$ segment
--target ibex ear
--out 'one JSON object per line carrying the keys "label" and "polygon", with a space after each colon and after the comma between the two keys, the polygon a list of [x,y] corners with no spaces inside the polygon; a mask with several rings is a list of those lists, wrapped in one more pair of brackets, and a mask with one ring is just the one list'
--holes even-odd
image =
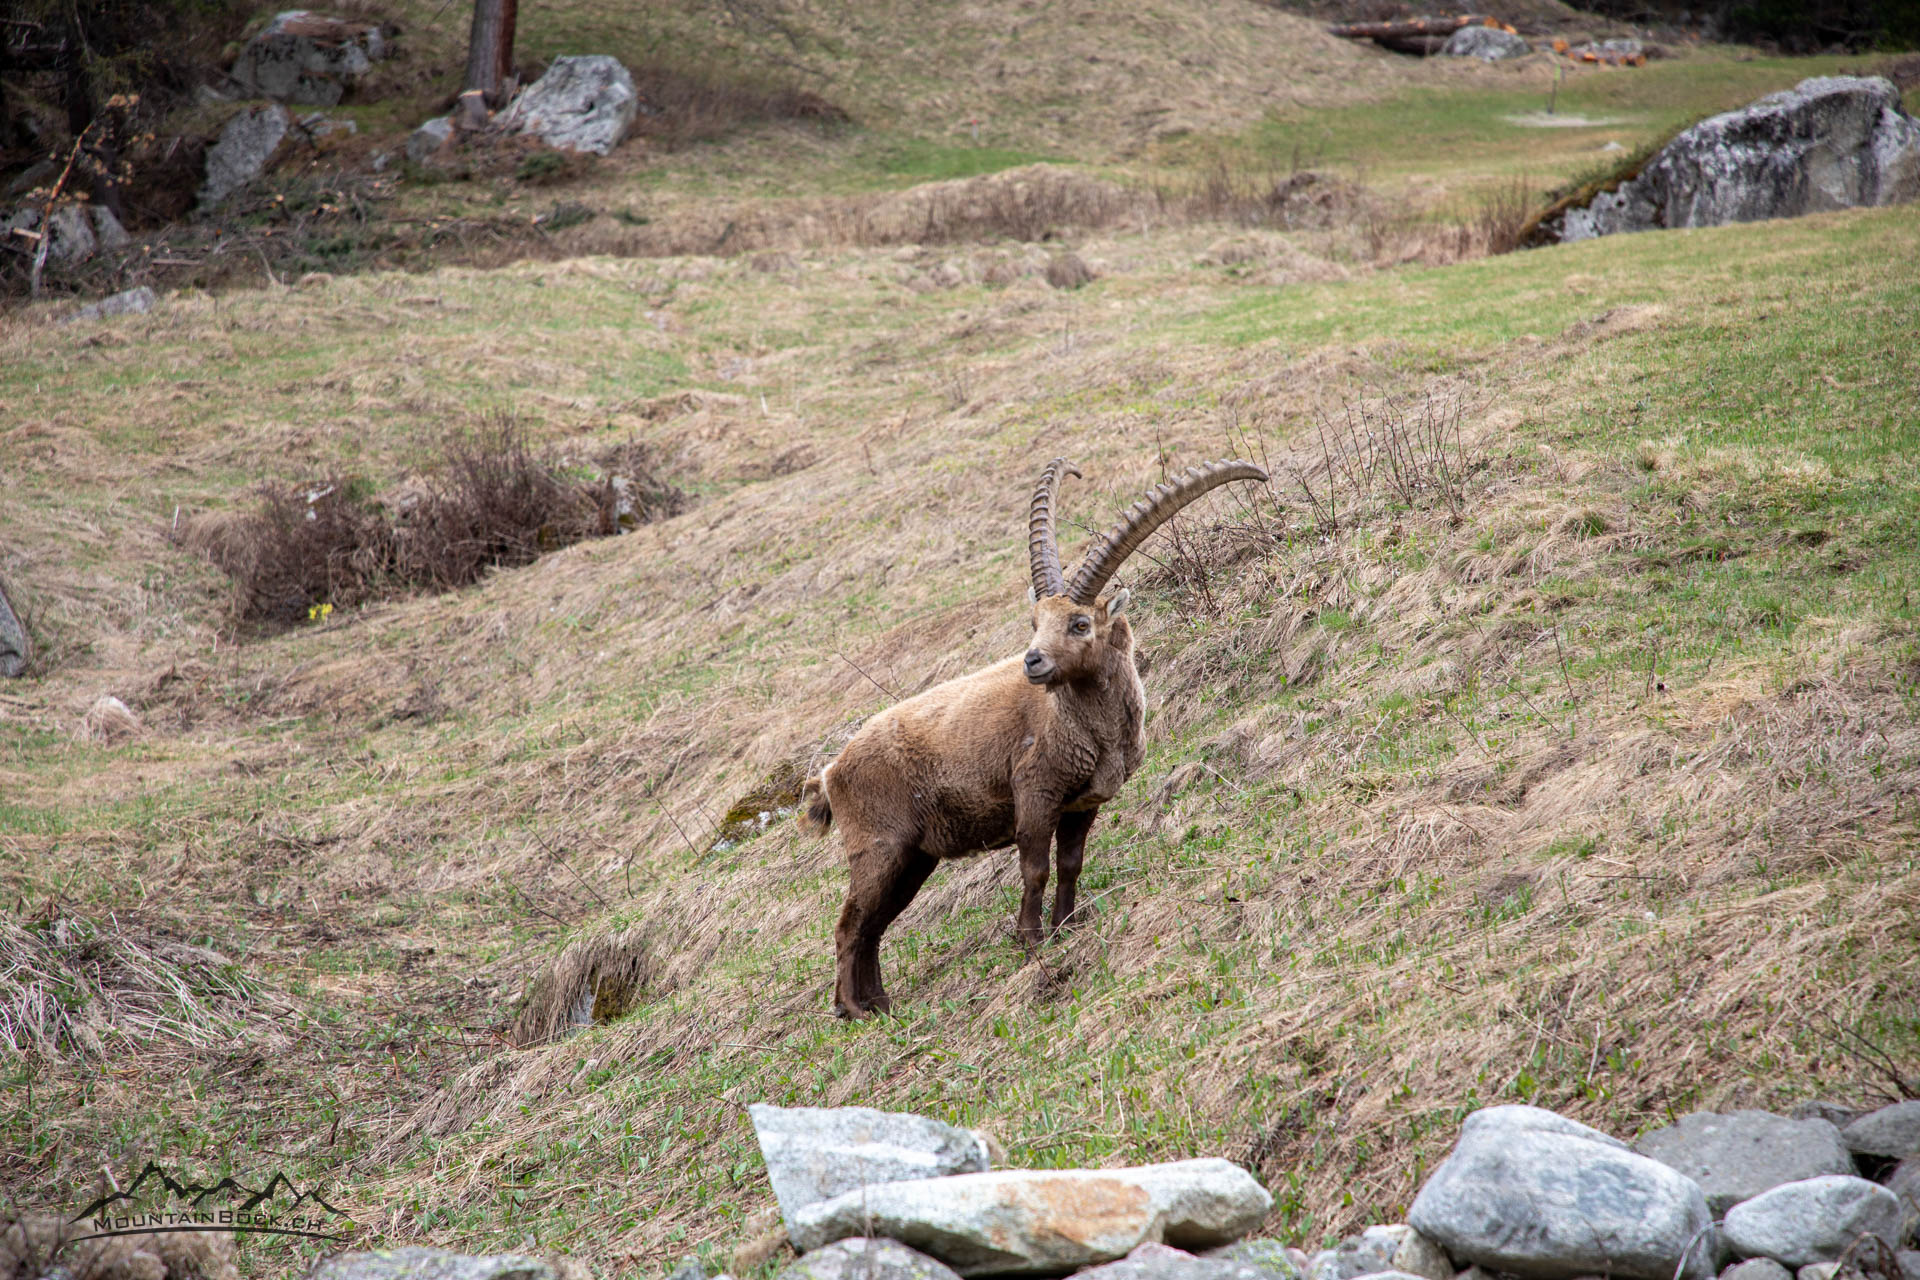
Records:
{"label": "ibex ear", "polygon": [[1123,588],[1109,598],[1106,605],[1106,612],[1109,619],[1117,617],[1123,614],[1130,601],[1131,595],[1130,590]]}
{"label": "ibex ear", "polygon": [[1030,605],[1037,603],[1037,589],[1030,584],[1027,590],[1027,601]]}

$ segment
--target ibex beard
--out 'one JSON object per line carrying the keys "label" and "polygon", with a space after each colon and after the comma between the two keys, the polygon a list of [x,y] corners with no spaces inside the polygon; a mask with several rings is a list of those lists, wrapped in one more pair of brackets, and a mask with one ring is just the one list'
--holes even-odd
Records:
{"label": "ibex beard", "polygon": [[1060,478],[1080,474],[1066,459],[1055,459],[1042,474],[1030,507],[1029,546],[1033,583],[1032,638],[1025,654],[937,686],[874,716],[821,774],[803,785],[801,828],[818,836],[837,826],[848,857],[851,883],[836,929],[835,1011],[848,1019],[891,1008],[878,965],[882,934],[914,898],[939,861],[1017,844],[1024,887],[1015,932],[1029,949],[1042,943],[1041,904],[1051,868],[1059,875],[1050,920],[1055,931],[1071,924],[1086,842],[1098,812],[1139,766],[1144,750],[1144,691],[1136,669],[1126,590],[1101,594],[1126,557],[1178,511],[1216,486],[1238,479],[1266,480],[1265,473],[1248,462],[1224,461],[1198,466],[1149,492],[1090,552],[1069,583],[1059,565],[1051,507]]}

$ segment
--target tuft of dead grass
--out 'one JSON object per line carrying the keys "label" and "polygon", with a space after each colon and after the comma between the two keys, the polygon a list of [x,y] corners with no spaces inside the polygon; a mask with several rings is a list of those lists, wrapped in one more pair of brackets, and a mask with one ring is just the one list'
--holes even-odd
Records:
{"label": "tuft of dead grass", "polygon": [[572,1032],[621,1018],[645,998],[656,967],[651,960],[651,940],[644,929],[633,927],[611,934],[573,940],[533,978],[509,1031],[510,1042],[523,1048],[551,1043]]}

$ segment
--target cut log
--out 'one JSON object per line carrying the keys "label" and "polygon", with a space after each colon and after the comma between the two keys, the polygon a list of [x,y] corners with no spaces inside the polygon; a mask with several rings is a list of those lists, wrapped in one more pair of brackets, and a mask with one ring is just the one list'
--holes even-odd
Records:
{"label": "cut log", "polygon": [[1443,39],[1462,27],[1477,24],[1489,24],[1490,20],[1480,15],[1459,15],[1448,17],[1427,17],[1403,20],[1332,25],[1328,29],[1331,34],[1347,39],[1371,39],[1377,41],[1402,40],[1414,37],[1439,37]]}

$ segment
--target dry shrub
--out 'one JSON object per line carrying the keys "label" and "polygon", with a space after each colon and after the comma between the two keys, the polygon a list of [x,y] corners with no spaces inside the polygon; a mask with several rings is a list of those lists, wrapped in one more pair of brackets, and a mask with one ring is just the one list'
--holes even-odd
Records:
{"label": "dry shrub", "polygon": [[874,211],[877,216],[869,218],[863,242],[879,244],[908,242],[934,244],[1002,239],[1036,243],[1067,231],[1096,229],[1118,223],[1136,208],[1138,198],[1116,185],[1050,166],[1034,166],[998,181],[974,179],[934,184],[917,190],[926,193],[918,227],[908,217],[897,229],[889,226],[890,201]]}
{"label": "dry shrub", "polygon": [[1238,170],[1225,160],[1214,162],[1187,188],[1161,187],[1156,194],[1164,210],[1190,221],[1219,222],[1243,227],[1285,230],[1322,230],[1363,221],[1375,200],[1361,183],[1315,169],[1300,167],[1298,155],[1292,168],[1285,171],[1269,170],[1259,174]]}
{"label": "dry shrub", "polygon": [[369,500],[361,483],[337,476],[315,486],[265,485],[260,491],[260,508],[251,518],[225,524],[203,543],[208,556],[236,579],[235,615],[243,622],[285,626],[311,618],[319,608],[342,608],[413,591],[443,591],[470,585],[495,568],[517,567],[580,540],[614,534],[680,512],[688,496],[660,477],[659,459],[651,446],[635,442],[603,451],[596,459],[599,476],[586,482],[568,477],[557,459],[534,449],[511,419],[498,419],[469,435],[450,436],[435,470],[387,511]]}
{"label": "dry shrub", "polygon": [[1515,178],[1481,199],[1474,223],[1474,229],[1484,246],[1484,252],[1489,255],[1505,254],[1520,247],[1534,219],[1538,202],[1530,182],[1524,178]]}

